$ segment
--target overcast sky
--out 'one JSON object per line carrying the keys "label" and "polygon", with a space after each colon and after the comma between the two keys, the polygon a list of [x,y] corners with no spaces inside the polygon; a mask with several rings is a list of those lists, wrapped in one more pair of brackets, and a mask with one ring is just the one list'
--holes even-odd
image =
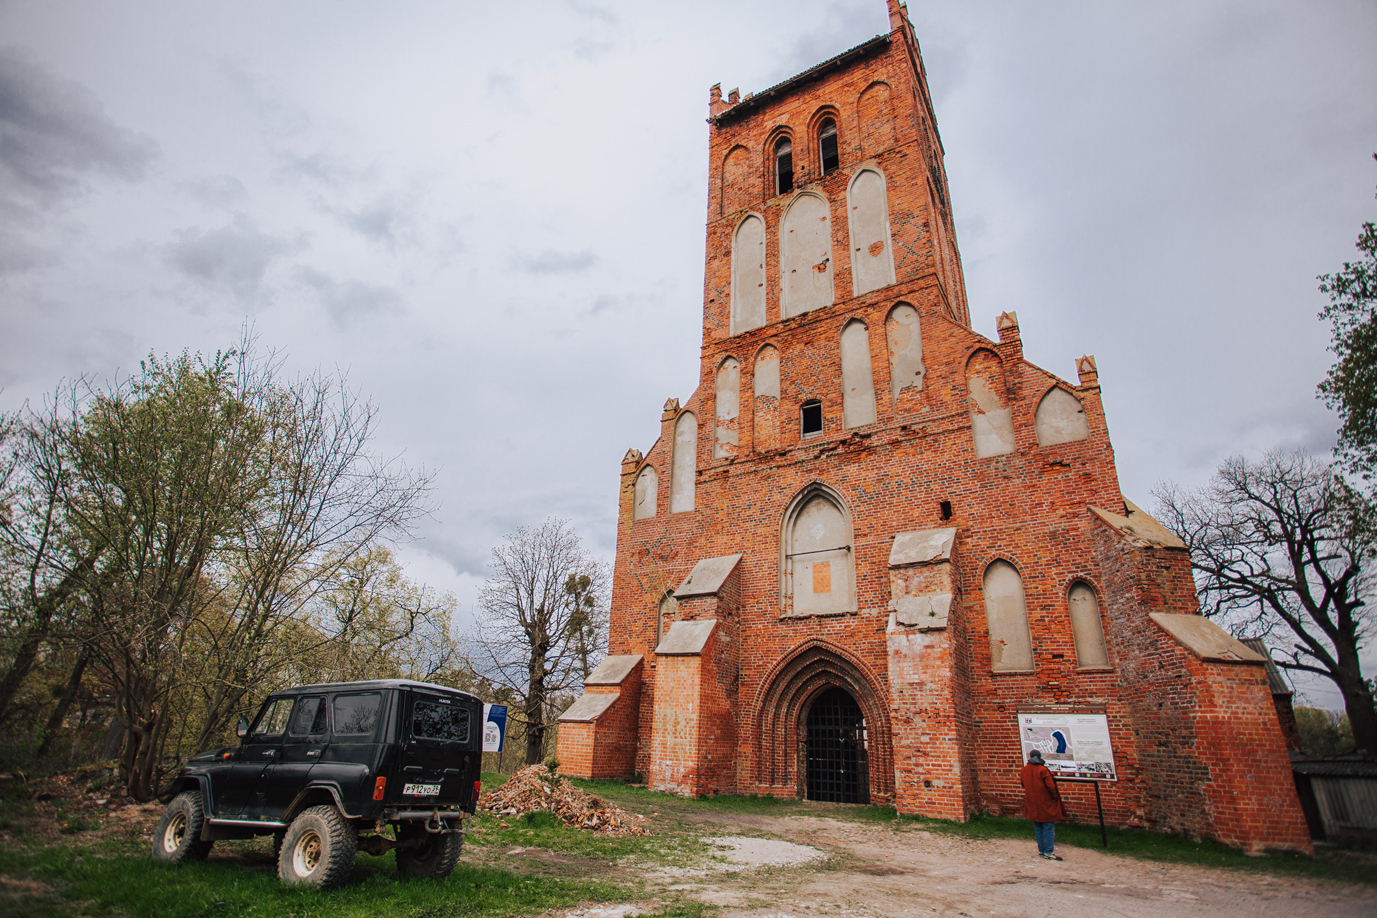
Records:
{"label": "overcast sky", "polygon": [[[0,411],[42,398],[63,377],[131,370],[147,354],[230,347],[246,322],[295,369],[338,368],[383,410],[379,448],[438,471],[439,512],[402,552],[414,577],[457,594],[470,614],[491,548],[503,534],[552,514],[570,518],[596,553],[612,557],[620,456],[653,444],[664,399],[690,396],[699,372],[709,85],[756,92],[888,29],[884,0],[657,3],[539,0],[524,3],[194,2],[0,2]],[[1283,446],[1328,451],[1337,422],[1313,397],[1330,360],[1315,278],[1350,259],[1361,221],[1377,217],[1377,4],[1372,1],[914,2],[911,8],[934,92],[975,328],[992,337],[997,313],[1018,311],[1027,359],[1074,381],[1074,357],[1095,354],[1124,494],[1143,503],[1158,480],[1200,485],[1224,456]]]}

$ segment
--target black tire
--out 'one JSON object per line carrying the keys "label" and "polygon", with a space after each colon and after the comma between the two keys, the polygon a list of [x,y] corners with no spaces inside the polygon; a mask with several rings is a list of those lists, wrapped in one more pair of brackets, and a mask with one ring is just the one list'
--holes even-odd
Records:
{"label": "black tire", "polygon": [[462,851],[464,836],[460,833],[429,833],[419,826],[405,826],[399,827],[399,840],[419,840],[419,846],[396,849],[396,859],[399,875],[409,878],[441,878],[449,876],[456,867]]}
{"label": "black tire", "polygon": [[334,888],[344,883],[353,867],[357,848],[357,831],[334,806],[323,805],[307,808],[294,819],[286,832],[278,859],[278,876],[286,885],[312,885],[322,888]]}
{"label": "black tire", "polygon": [[164,810],[153,835],[152,854],[155,860],[178,864],[193,860],[202,861],[206,859],[213,845],[211,841],[201,841],[200,837],[205,819],[200,791],[186,791],[173,799]]}
{"label": "black tire", "polygon": [[273,858],[275,861],[279,859],[287,830],[282,830],[274,833],[272,837],[273,841]]}

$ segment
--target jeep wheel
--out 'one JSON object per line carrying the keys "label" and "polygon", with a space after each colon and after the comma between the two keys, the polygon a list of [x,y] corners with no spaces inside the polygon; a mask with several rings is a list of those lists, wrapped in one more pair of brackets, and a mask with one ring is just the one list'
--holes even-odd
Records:
{"label": "jeep wheel", "polygon": [[187,791],[174,798],[164,810],[153,836],[152,855],[157,860],[172,863],[183,863],[190,860],[205,860],[211,849],[213,842],[199,840],[205,820],[200,791]]}
{"label": "jeep wheel", "polygon": [[307,808],[295,818],[286,832],[278,859],[279,880],[289,885],[312,885],[324,888],[335,888],[346,880],[353,866],[357,847],[357,832],[334,806],[323,805]]}
{"label": "jeep wheel", "polygon": [[415,841],[417,846],[397,849],[396,858],[399,874],[404,877],[423,878],[442,878],[451,874],[457,865],[462,850],[464,837],[461,833],[429,833],[418,825],[402,825],[398,830],[399,840]]}

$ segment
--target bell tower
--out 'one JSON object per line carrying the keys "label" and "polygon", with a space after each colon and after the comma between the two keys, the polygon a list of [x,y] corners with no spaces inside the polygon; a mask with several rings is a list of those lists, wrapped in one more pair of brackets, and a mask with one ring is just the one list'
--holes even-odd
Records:
{"label": "bell tower", "polygon": [[957,324],[970,325],[941,144],[917,39],[903,4],[888,0],[891,30],[775,86],[743,97],[734,89],[724,98],[719,84],[711,87],[709,101],[710,147],[704,338],[705,353],[725,339],[769,336],[865,305],[877,297],[902,298],[921,308],[930,303]]}

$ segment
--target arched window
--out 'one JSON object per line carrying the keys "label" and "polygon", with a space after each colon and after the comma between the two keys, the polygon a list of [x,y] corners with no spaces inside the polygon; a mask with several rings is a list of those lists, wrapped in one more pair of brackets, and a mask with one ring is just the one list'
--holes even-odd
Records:
{"label": "arched window", "polygon": [[670,513],[690,511],[695,507],[696,454],[698,428],[696,415],[685,410],[675,421],[671,478]]}
{"label": "arched window", "polygon": [[646,465],[637,477],[635,484],[633,519],[653,518],[656,514],[658,493],[658,476],[654,468]]}
{"label": "arched window", "polygon": [[739,440],[738,422],[740,403],[740,364],[735,358],[727,357],[720,366],[715,380],[716,404],[714,458],[724,458],[737,456]]}
{"label": "arched window", "polygon": [[779,445],[780,364],[780,355],[777,348],[767,344],[760,349],[756,357],[753,374],[754,412],[754,449],[758,451],[776,449]]}
{"label": "arched window", "polygon": [[738,226],[733,238],[732,256],[731,317],[731,334],[738,334],[764,325],[766,320],[765,259],[766,244],[765,223],[757,214],[749,214]]}
{"label": "arched window", "polygon": [[967,380],[975,454],[981,458],[1014,452],[1015,439],[1001,361],[992,351],[983,348],[976,351],[967,362]]}
{"label": "arched window", "polygon": [[652,649],[657,648],[662,641],[671,624],[676,620],[678,608],[678,602],[675,598],[672,590],[667,590],[660,599],[657,609],[657,620],[655,642]]}
{"label": "arched window", "polygon": [[776,194],[785,194],[791,192],[794,186],[793,178],[792,149],[791,141],[787,138],[783,138],[775,144],[774,154]]}
{"label": "arched window", "polygon": [[826,174],[839,168],[839,153],[837,127],[834,119],[828,118],[823,120],[819,128],[818,137],[818,146],[820,158],[821,174]]}
{"label": "arched window", "polygon": [[1089,436],[1088,425],[1083,404],[1073,394],[1058,386],[1049,390],[1039,403],[1035,412],[1035,430],[1039,447],[1084,439]]}
{"label": "arched window", "polygon": [[823,417],[821,400],[811,399],[802,403],[800,411],[801,434],[805,437],[823,433]]}
{"label": "arched window", "polygon": [[1023,583],[1019,572],[1008,561],[996,560],[987,567],[982,581],[991,653],[992,672],[1030,672],[1034,669],[1032,649]]}
{"label": "arched window", "polygon": [[906,388],[916,392],[922,389],[925,372],[919,314],[911,305],[901,303],[890,312],[886,320],[886,333],[890,362],[892,396],[897,411],[901,394]]}
{"label": "arched window", "polygon": [[851,520],[835,492],[819,483],[807,487],[795,497],[786,513],[782,541],[782,601],[785,614],[806,615],[852,611],[856,608]]}
{"label": "arched window", "polygon": [[1068,606],[1076,652],[1078,669],[1099,669],[1108,668],[1109,664],[1096,592],[1085,582],[1078,581],[1072,585],[1068,593]]}
{"label": "arched window", "polygon": [[832,238],[829,202],[819,194],[804,193],[795,196],[786,210],[779,227],[779,265],[781,276],[780,317],[787,318],[831,305],[834,301],[832,254]]}
{"label": "arched window", "polygon": [[848,218],[852,259],[853,293],[859,295],[893,284],[896,280],[889,223],[886,184],[882,174],[873,168],[864,168],[855,174],[848,188]]}
{"label": "arched window", "polygon": [[859,320],[852,320],[843,329],[840,339],[841,370],[843,395],[843,426],[848,429],[873,423],[877,421],[868,328]]}

